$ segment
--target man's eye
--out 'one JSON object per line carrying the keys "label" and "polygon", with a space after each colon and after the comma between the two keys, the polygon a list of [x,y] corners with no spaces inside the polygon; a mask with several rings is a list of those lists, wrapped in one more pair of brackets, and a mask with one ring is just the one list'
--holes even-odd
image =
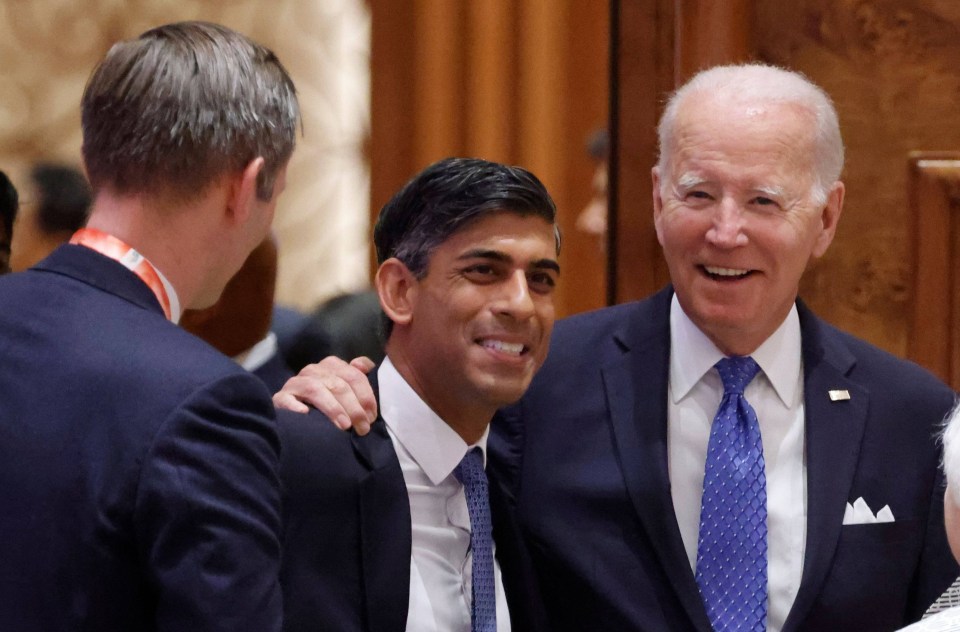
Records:
{"label": "man's eye", "polygon": [[533,292],[544,294],[549,294],[556,288],[556,276],[548,272],[536,272],[528,275],[528,285]]}
{"label": "man's eye", "polygon": [[494,281],[498,276],[498,270],[495,266],[488,264],[477,264],[466,267],[463,271],[463,275],[468,279],[476,283],[482,283]]}
{"label": "man's eye", "polygon": [[760,205],[777,205],[776,201],[767,197],[759,196],[754,199],[754,203]]}
{"label": "man's eye", "polygon": [[485,264],[477,264],[467,268],[466,271],[472,273],[476,273],[482,275],[489,275],[494,273],[494,269],[492,266]]}
{"label": "man's eye", "polygon": [[692,190],[687,192],[685,197],[689,199],[691,198],[694,199],[706,200],[713,199],[708,192],[700,190]]}

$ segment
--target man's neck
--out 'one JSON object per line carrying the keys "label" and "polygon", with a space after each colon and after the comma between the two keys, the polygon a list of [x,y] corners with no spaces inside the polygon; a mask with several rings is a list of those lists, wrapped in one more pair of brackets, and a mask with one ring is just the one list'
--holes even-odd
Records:
{"label": "man's neck", "polygon": [[462,406],[457,406],[441,393],[447,390],[439,387],[431,388],[402,351],[388,341],[386,349],[386,353],[399,374],[424,402],[469,445],[474,445],[485,433],[496,411],[482,406],[477,406],[467,410]]}
{"label": "man's neck", "polygon": [[109,192],[99,192],[92,207],[87,227],[110,234],[133,248],[149,261],[172,285],[183,307],[193,304],[204,281],[205,262],[208,257],[208,250],[204,247],[205,231],[195,222],[189,221],[194,217],[202,217],[201,208],[167,209],[141,196],[118,196]]}

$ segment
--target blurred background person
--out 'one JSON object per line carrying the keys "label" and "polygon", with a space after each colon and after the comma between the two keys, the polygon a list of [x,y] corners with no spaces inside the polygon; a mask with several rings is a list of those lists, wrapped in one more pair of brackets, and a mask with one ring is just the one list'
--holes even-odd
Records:
{"label": "blurred background person", "polygon": [[25,191],[24,202],[18,216],[15,239],[11,241],[10,268],[14,271],[25,270],[44,258],[58,246],[68,241],[74,232],[85,225],[90,211],[91,197],[90,187],[81,171],[68,165],[40,162],[31,169]]}
{"label": "blurred background person", "polygon": [[13,226],[18,210],[18,193],[5,173],[0,170],[0,276],[10,271],[11,246]]}
{"label": "blurred background person", "polygon": [[327,356],[335,356],[346,361],[364,355],[379,364],[385,356],[381,306],[376,291],[369,289],[334,296],[323,303],[303,319],[301,326],[287,342],[281,340],[280,346],[289,367],[296,371]]}
{"label": "blurred background person", "polygon": [[606,242],[608,218],[608,166],[610,143],[608,131],[604,128],[594,131],[588,139],[586,146],[587,151],[595,163],[595,170],[593,175],[590,200],[577,216],[576,227],[578,231],[596,237],[601,250],[606,250]]}

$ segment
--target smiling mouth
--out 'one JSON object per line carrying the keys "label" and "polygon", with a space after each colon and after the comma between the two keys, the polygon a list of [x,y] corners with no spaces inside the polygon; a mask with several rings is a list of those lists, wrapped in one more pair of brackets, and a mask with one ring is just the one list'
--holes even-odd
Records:
{"label": "smiling mouth", "polygon": [[700,267],[710,279],[721,281],[736,281],[747,277],[753,274],[753,270],[733,268],[729,268],[714,266],[701,265]]}
{"label": "smiling mouth", "polygon": [[521,343],[513,343],[492,339],[485,339],[476,341],[483,347],[489,349],[512,356],[519,357],[529,352],[529,347]]}

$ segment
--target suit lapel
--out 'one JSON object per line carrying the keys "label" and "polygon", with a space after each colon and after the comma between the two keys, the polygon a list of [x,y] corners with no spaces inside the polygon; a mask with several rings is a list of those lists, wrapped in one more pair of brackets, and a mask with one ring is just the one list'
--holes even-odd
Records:
{"label": "suit lapel", "polygon": [[711,627],[686,555],[673,507],[667,460],[667,409],[669,366],[669,309],[672,292],[668,288],[643,305],[650,308],[626,320],[625,329],[614,336],[624,353],[601,368],[618,453],[628,493],[659,560],[676,594],[694,625],[703,632],[710,632]]}
{"label": "suit lapel", "polygon": [[[385,424],[379,417],[366,437],[352,436],[354,449],[370,471],[359,483],[359,502],[362,572],[364,587],[364,610],[369,632],[385,632],[405,629],[409,600],[410,563],[411,555],[411,521],[408,495],[399,462]],[[375,379],[371,379],[375,392],[377,388]]]}
{"label": "suit lapel", "polygon": [[[805,432],[805,452],[807,463],[807,534],[802,579],[797,597],[784,625],[783,632],[790,632],[798,629],[815,600],[827,576],[840,536],[843,515],[855,475],[869,402],[869,391],[847,378],[856,360],[840,340],[834,336],[798,301],[802,336],[804,371]],[[850,400],[831,401],[829,390],[847,390]]]}

